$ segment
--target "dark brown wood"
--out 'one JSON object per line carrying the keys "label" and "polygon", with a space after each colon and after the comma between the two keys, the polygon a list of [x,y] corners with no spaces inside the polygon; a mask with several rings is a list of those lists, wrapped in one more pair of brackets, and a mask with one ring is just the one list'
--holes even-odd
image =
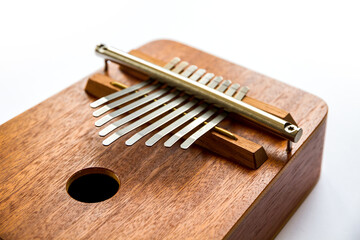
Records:
{"label": "dark brown wood", "polygon": [[[251,88],[250,97],[290,112],[304,130],[304,135],[289,155],[284,150],[286,142],[246,124],[228,119],[220,125],[245,138],[263,145],[270,158],[257,170],[249,170],[196,146],[186,151],[178,147],[164,148],[161,143],[149,148],[144,147],[143,142],[132,147],[127,147],[122,138],[109,147],[104,147],[99,140],[89,104],[94,99],[83,91],[87,78],[77,83],[20,115],[0,126],[0,237],[4,239],[140,239],[219,239],[223,238],[268,239],[274,237],[313,187],[319,176],[327,110],[326,104],[320,99],[310,94],[195,49],[172,41],[162,40],[149,43],[139,48],[141,52],[165,62],[176,56]],[[117,194],[108,200],[97,203],[82,203],[71,198],[66,191],[66,182],[76,172],[87,167],[102,167],[113,171],[119,178],[121,185]],[[138,80],[129,78],[124,79],[116,64],[109,64],[109,75],[129,86]]]}

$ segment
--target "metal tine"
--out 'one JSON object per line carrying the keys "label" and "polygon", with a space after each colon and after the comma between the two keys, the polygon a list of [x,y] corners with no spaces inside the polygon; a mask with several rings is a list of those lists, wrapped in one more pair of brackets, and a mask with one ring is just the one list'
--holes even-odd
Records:
{"label": "metal tine", "polygon": [[181,74],[183,76],[188,77],[195,72],[198,68],[197,66],[193,65],[190,66],[184,70]]}
{"label": "metal tine", "polygon": [[210,122],[206,124],[194,133],[181,144],[180,147],[183,149],[187,149],[199,138],[210,130],[223,120],[225,117],[226,119],[227,114],[226,112],[222,112],[211,121]]}
{"label": "metal tine", "polygon": [[209,83],[208,82],[214,77],[214,74],[212,73],[208,73],[204,75],[198,82],[205,85]]}
{"label": "metal tine", "polygon": [[[177,132],[167,140],[164,144],[164,146],[169,147],[173,146],[176,142],[188,133],[194,129],[208,119],[218,111],[218,109],[216,108],[211,108],[204,113],[202,114],[195,120],[190,123]],[[230,80],[225,80],[217,89],[218,91],[223,92],[227,89],[231,82]]]}
{"label": "metal tine", "polygon": [[206,70],[204,69],[199,69],[189,78],[192,80],[196,81],[206,73]]}
{"label": "metal tine", "polygon": [[[148,146],[152,146],[153,145],[157,142],[163,137],[189,120],[201,112],[207,107],[209,106],[205,102],[185,115],[178,119],[174,122],[157,133],[147,140],[145,144]],[[221,80],[219,80],[223,78],[216,77],[209,83],[208,87],[215,88]]]}
{"label": "metal tine", "polygon": [[[194,133],[179,146],[183,149],[187,149],[198,139],[214,127],[224,119],[227,117],[228,113],[226,112],[222,112],[212,120],[206,124]],[[234,94],[240,86],[239,84],[233,84],[225,93],[226,95],[233,96]],[[249,89],[246,87],[242,87],[243,89],[239,91],[245,93],[244,97]],[[238,99],[241,100],[243,99]]]}
{"label": "metal tine", "polygon": [[174,144],[182,137],[193,129],[195,128],[212,116],[216,111],[207,111],[195,120],[190,123],[185,127],[180,130],[169,138],[164,144],[165,147],[170,147]]}
{"label": "metal tine", "polygon": [[168,114],[159,120],[150,125],[141,131],[137,133],[130,138],[125,142],[128,146],[132,145],[146,135],[156,129],[165,124],[176,117],[183,113],[198,103],[198,101],[194,100],[196,101],[191,101],[185,104],[174,111]]}
{"label": "metal tine", "polygon": [[217,76],[212,80],[211,81],[207,86],[211,88],[216,88],[223,79],[221,76]]}
{"label": "metal tine", "polygon": [[117,109],[117,110],[106,115],[97,121],[95,122],[95,126],[101,126],[107,122],[125,113],[142,105],[159,97],[167,93],[171,88],[170,87],[166,87],[168,88],[161,89],[153,93],[152,93],[145,97],[137,100],[121,108]]}
{"label": "metal tine", "polygon": [[189,64],[188,62],[184,61],[180,62],[178,65],[177,64],[173,70],[172,68],[172,72],[179,73],[183,71]]}
{"label": "metal tine", "polygon": [[129,95],[116,101],[106,105],[97,110],[93,112],[93,116],[96,117],[98,117],[112,109],[113,109],[130,101],[143,96],[148,93],[153,91],[158,88],[162,86],[162,84],[158,83],[159,84],[152,85],[139,91]]}
{"label": "metal tine", "polygon": [[176,91],[151,103],[132,113],[109,125],[98,133],[101,136],[105,136],[112,131],[121,126],[138,117],[148,112],[169,101],[179,95],[181,93],[178,91]]}
{"label": "metal tine", "polygon": [[[198,103],[199,101],[194,99],[172,112],[168,114],[162,118],[158,120],[141,131],[132,136],[131,138],[126,141],[127,146],[128,145],[132,145],[146,135],[161,126],[175,118],[189,109]],[[190,78],[190,79],[196,81],[200,78],[205,74],[205,70],[203,69],[198,69]],[[202,79],[206,79],[202,82],[206,83],[212,78],[213,78],[214,74],[206,74]],[[190,99],[190,96],[186,95],[186,99]],[[141,121],[143,119],[141,119],[137,121]]]}
{"label": "metal tine", "polygon": [[148,146],[152,146],[157,142],[163,137],[181,125],[185,122],[191,119],[195,116],[196,116],[197,112],[200,112],[204,110],[208,105],[203,103],[203,104],[200,105],[192,111],[189,113],[188,113],[174,122],[157,133],[147,140],[145,144]]}
{"label": "metal tine", "polygon": [[[120,91],[118,91],[114,93],[101,98],[90,104],[91,107],[94,108],[98,107],[108,102],[117,98],[125,95],[129,93],[137,90],[145,86],[154,82],[154,79],[150,79],[137,84]],[[171,69],[182,60],[179,59],[181,58],[175,57],[168,63],[163,67],[166,69]]]}
{"label": "metal tine", "polygon": [[180,58],[176,57],[174,58],[164,66],[164,68],[170,70],[174,68],[181,60]]}
{"label": "metal tine", "polygon": [[224,92],[231,84],[232,82],[230,80],[226,80],[215,90],[221,91],[219,92]]}
{"label": "metal tine", "polygon": [[[94,126],[101,126],[107,122],[118,116],[135,108],[139,106],[156,98],[155,96],[159,97],[169,91],[172,88],[167,87],[145,97],[140,99],[135,102],[113,112],[105,116],[101,119],[96,122]],[[166,86],[163,84],[159,83],[155,85],[152,85],[148,87],[123,98],[114,102],[104,106],[93,113],[94,116],[97,117],[112,109],[121,105],[144,95],[149,92],[153,91],[161,86]],[[185,67],[189,65],[188,63],[183,61],[178,64],[172,71],[179,73],[179,72],[183,71]],[[168,67],[172,67],[172,63],[166,66]]]}
{"label": "metal tine", "polygon": [[101,98],[90,104],[90,107],[95,108],[104,104],[112,100],[125,95],[129,93],[137,90],[141,88],[154,82],[154,80],[152,79],[150,79],[137,84],[123,90],[119,91],[116,92],[107,96]]}
{"label": "metal tine", "polygon": [[249,90],[249,88],[245,86],[244,86],[240,88],[240,90],[235,96],[236,99],[241,101],[245,96]]}
{"label": "metal tine", "polygon": [[182,96],[182,97],[175,99],[177,100],[171,101],[168,105],[167,103],[164,107],[160,108],[149,114],[127,126],[113,134],[103,141],[103,145],[107,146],[119,138],[126,134],[142,125],[151,120],[162,114],[175,107],[183,102],[187,100],[187,96]]}
{"label": "metal tine", "polygon": [[[99,133],[100,136],[104,136],[106,135],[117,128],[130,121],[148,112],[165,103],[169,101],[179,95],[181,93],[178,91],[171,93],[150,104],[145,106],[133,113],[111,124],[101,131]],[[185,70],[180,74],[186,77],[188,77],[189,76],[197,70],[197,66],[193,65],[191,65]],[[100,122],[101,125],[97,125],[97,126],[101,126],[106,122]]]}
{"label": "metal tine", "polygon": [[225,92],[225,94],[229,96],[233,96],[235,92],[239,89],[240,85],[241,84],[236,83],[234,84],[232,84]]}

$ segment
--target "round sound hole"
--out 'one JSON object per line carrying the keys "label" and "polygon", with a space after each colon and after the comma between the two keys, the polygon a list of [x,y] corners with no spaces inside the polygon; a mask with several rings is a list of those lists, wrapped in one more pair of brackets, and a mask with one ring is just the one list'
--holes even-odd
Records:
{"label": "round sound hole", "polygon": [[120,182],[118,178],[115,173],[110,170],[103,168],[88,168],[79,171],[69,178],[68,183],[67,181],[66,189],[69,195],[76,200],[87,203],[91,203],[100,202],[106,200],[110,198],[116,194],[120,186]]}

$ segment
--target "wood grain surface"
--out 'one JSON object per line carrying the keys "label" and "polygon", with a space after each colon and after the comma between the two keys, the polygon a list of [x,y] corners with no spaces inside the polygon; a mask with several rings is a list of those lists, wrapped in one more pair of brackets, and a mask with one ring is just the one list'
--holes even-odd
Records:
{"label": "wood grain surface", "polygon": [[[286,141],[282,140],[245,123],[228,119],[222,122],[221,126],[263,146],[270,158],[257,170],[247,169],[196,146],[185,151],[179,148],[178,144],[171,148],[162,147],[163,141],[150,148],[144,146],[145,139],[131,147],[126,147],[124,137],[108,147],[102,146],[89,104],[94,99],[84,92],[86,78],[0,126],[0,237],[4,239],[217,239],[225,238],[266,239],[273,237],[312,188],[319,176],[327,111],[327,106],[322,100],[310,94],[198,50],[173,41],[159,40],[147,44],[137,49],[148,55],[166,62],[176,56],[240,84],[250,86],[249,96],[292,113],[295,120],[304,130],[303,136],[289,155],[285,151]],[[88,167],[103,167],[111,170],[119,177],[121,185],[117,194],[106,201],[95,203],[82,203],[71,198],[66,191],[66,182],[75,172]],[[114,64],[108,64],[111,77],[128,85],[136,83],[137,79],[122,74]]]}

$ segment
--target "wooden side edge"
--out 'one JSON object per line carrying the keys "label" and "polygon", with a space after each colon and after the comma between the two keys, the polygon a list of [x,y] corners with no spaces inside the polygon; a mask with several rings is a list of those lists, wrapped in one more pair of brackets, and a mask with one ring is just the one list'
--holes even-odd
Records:
{"label": "wooden side edge", "polygon": [[326,125],[326,115],[318,127],[308,139],[302,148],[297,151],[282,170],[268,186],[239,220],[226,235],[225,239],[273,239],[276,235],[286,223],[290,217],[310,192],[318,181],[320,174]]}

